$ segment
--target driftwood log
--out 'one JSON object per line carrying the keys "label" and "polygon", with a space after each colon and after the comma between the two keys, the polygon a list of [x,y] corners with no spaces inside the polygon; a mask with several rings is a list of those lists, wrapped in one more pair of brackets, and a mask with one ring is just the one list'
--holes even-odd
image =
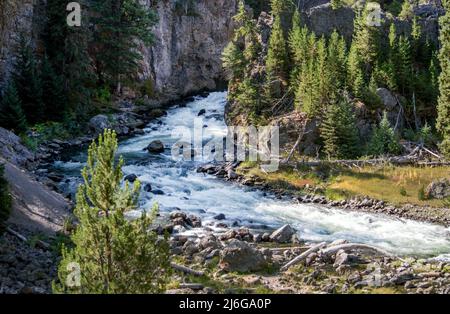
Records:
{"label": "driftwood log", "polygon": [[393,255],[381,249],[370,245],[355,243],[350,243],[346,244],[343,244],[329,247],[324,249],[320,251],[321,254],[329,256],[335,254],[339,251],[341,250],[346,251],[361,250],[372,251],[385,256],[389,256],[392,257]]}
{"label": "driftwood log", "polygon": [[184,273],[189,274],[200,277],[204,275],[204,272],[195,270],[182,265],[177,264],[173,263],[170,263],[170,266],[174,269],[180,271]]}
{"label": "driftwood log", "polygon": [[289,262],[284,265],[281,269],[281,271],[285,271],[286,270],[290,267],[299,263],[308,257],[309,255],[318,251],[327,245],[326,241],[321,243],[316,245],[312,247],[308,250],[304,252]]}

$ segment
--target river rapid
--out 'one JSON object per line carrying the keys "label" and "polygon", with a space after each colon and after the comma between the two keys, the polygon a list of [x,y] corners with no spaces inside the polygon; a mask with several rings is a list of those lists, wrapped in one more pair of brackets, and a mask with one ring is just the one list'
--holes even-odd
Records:
{"label": "river rapid", "polygon": [[[218,232],[225,230],[213,227],[218,223],[213,217],[223,213],[227,218],[221,222],[231,225],[248,227],[257,231],[271,230],[288,223],[298,231],[298,237],[307,242],[330,241],[341,239],[374,245],[397,255],[432,258],[443,260],[450,260],[450,229],[442,226],[402,219],[381,215],[354,212],[312,204],[298,204],[288,200],[280,200],[259,191],[227,182],[210,175],[201,174],[196,171],[201,162],[172,159],[170,147],[180,139],[172,136],[172,132],[179,127],[193,128],[194,122],[202,108],[207,112],[202,116],[205,135],[204,140],[221,138],[227,134],[226,125],[223,118],[226,99],[226,92],[215,92],[206,97],[197,97],[190,103],[173,107],[166,116],[149,124],[145,129],[145,134],[136,136],[121,142],[119,146],[119,152],[125,159],[124,173],[137,175],[143,186],[150,183],[153,191],[160,190],[163,194],[142,191],[140,202],[141,208],[148,209],[158,201],[162,213],[168,213],[176,209],[199,216],[205,225],[209,225]],[[86,160],[86,152],[81,152],[71,156],[69,160],[55,162],[53,170],[63,174],[65,178],[61,184],[63,190],[74,192],[80,181],[80,172]],[[145,149],[152,140],[161,140],[167,148],[163,154],[151,155]],[[205,229],[192,229],[184,232],[189,235],[204,233]]]}

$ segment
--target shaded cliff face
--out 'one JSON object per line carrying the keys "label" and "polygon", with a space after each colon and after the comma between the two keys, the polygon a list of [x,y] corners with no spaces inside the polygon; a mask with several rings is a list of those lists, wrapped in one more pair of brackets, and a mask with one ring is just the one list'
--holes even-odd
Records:
{"label": "shaded cliff face", "polygon": [[233,30],[233,22],[232,17],[236,14],[238,0],[205,0],[189,1],[171,0],[169,1],[159,1],[156,6],[160,22],[154,27],[155,42],[152,47],[144,49],[144,78],[152,78],[156,92],[164,100],[171,100],[203,90],[213,90],[219,88],[224,79],[224,74],[221,62],[221,53],[231,38]]}
{"label": "shaded cliff face", "polygon": [[14,65],[14,56],[17,50],[17,45],[20,33],[22,33],[28,36],[33,36],[33,20],[35,16],[35,5],[33,0],[0,0],[0,88],[8,80]]}

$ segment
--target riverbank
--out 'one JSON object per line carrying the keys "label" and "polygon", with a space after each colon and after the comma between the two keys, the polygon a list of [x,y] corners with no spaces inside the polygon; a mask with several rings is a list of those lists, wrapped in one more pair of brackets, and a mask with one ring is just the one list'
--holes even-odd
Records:
{"label": "riverbank", "polygon": [[[442,200],[420,201],[417,195],[411,195],[415,187],[410,182],[416,180],[415,186],[426,187],[433,179],[446,178],[450,175],[450,167],[444,167],[434,168],[426,171],[427,175],[420,176],[420,168],[415,169],[410,167],[397,173],[409,173],[400,179],[409,187],[410,193],[389,176],[382,175],[383,169],[365,174],[360,168],[354,171],[347,169],[305,168],[301,170],[283,166],[275,173],[264,173],[256,163],[245,163],[233,164],[229,163],[220,165],[208,165],[198,168],[200,172],[211,174],[227,180],[236,182],[242,185],[257,188],[274,194],[280,198],[290,199],[296,202],[307,204],[316,204],[353,211],[371,213],[384,214],[402,219],[409,219],[417,221],[438,224],[448,227],[450,223],[450,209],[444,205]],[[384,196],[384,199],[371,197],[370,194],[377,196]],[[408,199],[415,198],[416,202],[408,203]],[[396,200],[403,198],[403,204]],[[393,168],[387,165],[385,170]],[[404,189],[406,195],[401,194]],[[348,187],[347,191],[342,187]],[[368,190],[362,190],[365,186]],[[389,191],[383,195],[383,191]],[[394,167],[398,170],[403,168]],[[394,200],[398,202],[389,202]]]}

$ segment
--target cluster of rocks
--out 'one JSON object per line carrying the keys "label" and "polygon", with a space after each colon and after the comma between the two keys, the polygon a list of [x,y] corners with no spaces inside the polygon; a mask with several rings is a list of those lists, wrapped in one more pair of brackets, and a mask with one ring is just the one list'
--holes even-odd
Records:
{"label": "cluster of rocks", "polygon": [[8,234],[5,234],[0,237],[0,293],[13,294],[19,293],[26,294],[34,294],[51,293],[51,283],[56,277],[56,268],[57,262],[55,256],[49,251],[45,251],[38,248],[34,248],[28,244]]}
{"label": "cluster of rocks", "polygon": [[[290,270],[289,274],[294,276],[293,280],[310,286],[312,290],[330,293],[350,293],[358,290],[369,293],[373,289],[382,288],[386,291],[401,293],[428,293],[450,294],[450,265],[440,262],[432,262],[424,260],[410,259],[405,261],[392,257],[375,255],[359,250],[348,252],[340,249],[336,254],[329,256],[318,251],[307,256],[302,265]],[[328,248],[345,243],[345,240],[339,240],[327,245]],[[330,265],[333,270],[330,275]]]}
{"label": "cluster of rocks", "polygon": [[[247,228],[231,229],[224,233],[220,234],[209,233],[202,237],[198,238],[190,238],[180,235],[174,235],[171,240],[172,253],[178,255],[183,255],[190,260],[205,265],[209,265],[214,257],[220,258],[219,263],[219,267],[223,270],[229,272],[237,271],[240,272],[259,271],[267,268],[275,263],[279,266],[290,256],[272,256],[272,250],[258,247],[262,242],[285,243],[293,243],[292,240],[297,241],[296,232],[291,226],[285,225],[270,234],[268,233],[263,235],[253,234]],[[192,218],[180,212],[176,212],[171,214],[172,221],[176,221],[184,226],[190,223]]]}

